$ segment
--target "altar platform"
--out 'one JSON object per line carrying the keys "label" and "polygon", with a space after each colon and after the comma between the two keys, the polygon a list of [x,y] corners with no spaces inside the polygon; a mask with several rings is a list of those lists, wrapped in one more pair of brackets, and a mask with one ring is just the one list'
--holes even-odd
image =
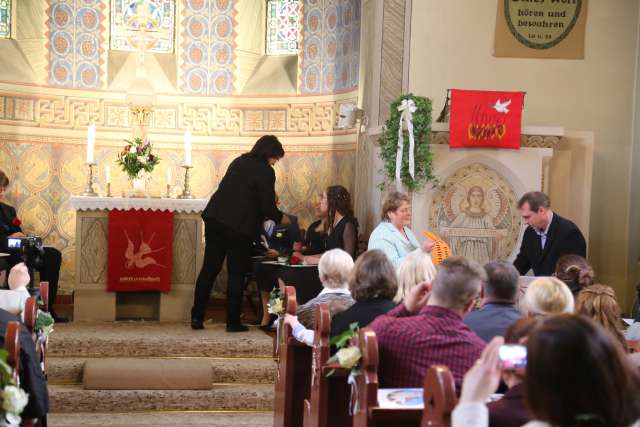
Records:
{"label": "altar platform", "polygon": [[[73,196],[69,199],[71,206],[77,211],[76,220],[76,268],[74,296],[74,321],[113,321],[119,319],[144,319],[166,321],[181,321],[189,319],[195,281],[202,263],[203,249],[203,224],[200,215],[207,203],[207,199],[170,199],[148,198],[94,197]],[[133,210],[170,211],[174,213],[173,226],[171,287],[169,292],[108,292],[107,284],[109,236],[108,218],[110,210]]]}

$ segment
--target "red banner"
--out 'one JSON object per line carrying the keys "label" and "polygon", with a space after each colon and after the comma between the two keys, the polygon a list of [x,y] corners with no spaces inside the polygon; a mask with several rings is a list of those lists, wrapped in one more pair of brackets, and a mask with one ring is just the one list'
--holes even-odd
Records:
{"label": "red banner", "polygon": [[454,89],[451,94],[450,133],[450,148],[501,148],[520,149],[521,123],[524,96],[523,92],[476,91],[472,90],[460,90]]}
{"label": "red banner", "polygon": [[108,237],[108,278],[107,287],[108,291],[126,292],[139,291],[155,291],[168,292],[171,286],[172,266],[173,212],[161,211],[123,210],[110,210],[109,214]]}

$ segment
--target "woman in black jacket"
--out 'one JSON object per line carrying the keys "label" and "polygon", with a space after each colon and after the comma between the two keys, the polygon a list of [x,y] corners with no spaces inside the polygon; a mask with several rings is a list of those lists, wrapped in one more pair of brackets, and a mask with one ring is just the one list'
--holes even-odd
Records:
{"label": "woman in black jacket", "polygon": [[275,173],[272,166],[284,155],[284,150],[278,139],[270,134],[260,138],[249,153],[242,154],[231,163],[217,190],[211,198],[202,215],[205,225],[205,251],[202,269],[197,279],[191,316],[191,329],[202,329],[207,305],[212,287],[226,257],[228,274],[226,328],[228,332],[246,331],[247,327],[240,323],[243,287],[246,273],[250,270],[252,243],[259,238],[261,224],[267,218],[282,224],[289,224],[289,218],[277,209],[275,198]]}

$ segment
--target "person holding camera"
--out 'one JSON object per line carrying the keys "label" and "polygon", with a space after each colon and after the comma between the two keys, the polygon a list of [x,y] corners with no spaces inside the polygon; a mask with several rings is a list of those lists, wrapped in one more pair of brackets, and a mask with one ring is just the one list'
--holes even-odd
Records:
{"label": "person holding camera", "polygon": [[[56,249],[51,247],[40,248],[37,246],[32,246],[26,253],[24,248],[9,248],[8,241],[11,238],[27,238],[27,235],[23,233],[21,226],[21,222],[17,215],[14,207],[4,203],[4,197],[10,182],[6,174],[0,170],[0,252],[6,252],[10,254],[6,259],[6,268],[10,268],[21,262],[25,262],[30,271],[36,270],[40,272],[40,281],[49,281],[49,290],[50,312],[56,322],[63,322],[67,319],[59,318],[53,310],[53,306],[57,294],[60,268],[62,260],[61,252]],[[23,239],[20,246],[26,242]]]}

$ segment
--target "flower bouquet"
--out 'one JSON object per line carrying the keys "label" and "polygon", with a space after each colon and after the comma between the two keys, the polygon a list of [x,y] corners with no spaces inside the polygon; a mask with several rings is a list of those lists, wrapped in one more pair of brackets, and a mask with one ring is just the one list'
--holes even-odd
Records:
{"label": "flower bouquet", "polygon": [[159,162],[160,158],[152,153],[152,145],[148,139],[142,139],[137,137],[132,140],[124,140],[127,144],[119,154],[116,161],[127,175],[132,183],[134,190],[134,196],[145,196],[144,191],[144,180],[149,178],[148,177]]}
{"label": "flower bouquet", "polygon": [[0,349],[0,399],[1,403],[0,412],[0,426],[19,426],[21,421],[20,415],[28,403],[28,394],[13,382],[12,377],[12,368],[7,364],[8,352],[4,349]]}
{"label": "flower bouquet", "polygon": [[[338,350],[334,355],[327,360],[328,364],[336,363],[342,368],[351,370],[347,381],[351,388],[351,393],[349,407],[349,414],[354,415],[358,410],[358,393],[356,381],[356,377],[362,374],[360,367],[360,363],[362,356],[359,346],[357,344],[357,339],[353,339],[359,334],[359,324],[356,322],[350,324],[350,328],[330,340],[330,344],[335,346]],[[329,377],[336,371],[332,369],[325,375]]]}

